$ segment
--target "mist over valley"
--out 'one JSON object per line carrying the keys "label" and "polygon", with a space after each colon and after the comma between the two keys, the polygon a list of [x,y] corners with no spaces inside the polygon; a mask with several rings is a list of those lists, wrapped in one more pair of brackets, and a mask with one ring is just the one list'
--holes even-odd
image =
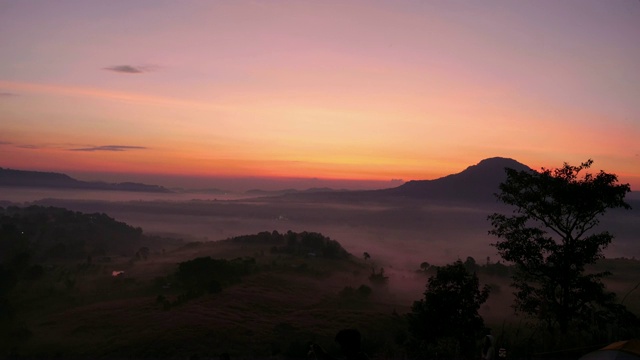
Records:
{"label": "mist over valley", "polygon": [[[440,267],[461,260],[469,270],[477,272],[482,283],[492,289],[489,299],[479,310],[488,325],[501,327],[515,344],[526,340],[513,334],[523,331],[523,318],[513,313],[509,274],[514,270],[497,255],[487,216],[495,212],[510,212],[510,208],[496,201],[494,194],[505,177],[505,166],[530,172],[529,168],[511,159],[491,158],[450,176],[428,181],[411,181],[395,188],[353,191],[325,189],[270,191],[252,191],[228,196],[215,192],[155,192],[73,189],[50,189],[39,187],[1,187],[0,205],[9,217],[25,216],[25,223],[30,223],[31,264],[24,285],[18,284],[22,304],[10,302],[12,311],[24,325],[12,325],[8,338],[16,340],[12,351],[44,357],[56,352],[70,356],[120,356],[181,358],[181,353],[202,354],[215,358],[221,353],[251,357],[274,352],[285,358],[299,358],[310,341],[324,342],[334,354],[330,339],[340,329],[354,327],[362,330],[367,351],[376,354],[403,354],[404,317],[414,301],[422,297],[427,279]],[[621,296],[628,294],[640,270],[638,238],[640,231],[640,202],[631,197],[632,210],[610,210],[600,225],[616,236],[604,255],[611,260],[601,261],[592,271],[611,270],[615,275],[607,280],[607,286]],[[216,271],[195,268],[192,281],[180,272],[197,262]],[[630,310],[640,312],[638,294],[631,293]],[[49,305],[42,304],[44,292],[51,298]],[[5,216],[3,232],[12,229]],[[222,272],[226,274],[206,280],[208,275]],[[38,311],[29,304],[41,304]]]}

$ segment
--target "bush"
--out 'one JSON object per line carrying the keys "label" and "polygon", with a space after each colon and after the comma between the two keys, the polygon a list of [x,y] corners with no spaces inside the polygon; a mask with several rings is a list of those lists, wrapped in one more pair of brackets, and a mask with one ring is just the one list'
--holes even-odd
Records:
{"label": "bush", "polygon": [[210,257],[201,257],[195,259],[180,263],[176,276],[177,280],[187,292],[193,296],[203,293],[219,293],[225,287],[241,281],[241,277],[250,273],[255,269],[255,261],[253,258],[241,259],[240,258],[229,261],[224,259],[214,259]]}

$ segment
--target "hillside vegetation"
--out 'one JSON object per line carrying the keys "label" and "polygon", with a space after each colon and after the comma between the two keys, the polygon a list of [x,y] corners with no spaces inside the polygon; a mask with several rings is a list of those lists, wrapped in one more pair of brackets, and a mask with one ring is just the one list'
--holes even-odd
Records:
{"label": "hillside vegetation", "polygon": [[[424,290],[428,278],[437,275],[439,267],[424,263],[413,272],[403,272],[377,260],[376,255],[354,256],[338,242],[318,232],[263,232],[212,242],[191,242],[145,235],[142,230],[117,221],[104,214],[85,214],[52,207],[1,208],[0,253],[0,357],[21,356],[40,358],[218,358],[226,354],[233,358],[306,358],[311,342],[321,344],[332,356],[341,354],[333,338],[340,329],[357,328],[362,332],[364,350],[373,358],[410,358],[412,341],[406,315]],[[487,325],[494,328],[501,345],[513,350],[512,354],[532,354],[529,344],[536,344],[536,334],[526,320],[513,314],[509,304],[512,300],[509,287],[511,268],[499,262],[478,263],[470,256],[463,264],[469,272],[478,274],[481,282],[490,289],[489,299],[480,311]],[[623,297],[640,273],[640,261],[606,259],[596,265],[592,271],[610,270],[616,275],[609,280],[613,290]],[[638,304],[640,300],[637,292],[630,292],[625,304]]]}

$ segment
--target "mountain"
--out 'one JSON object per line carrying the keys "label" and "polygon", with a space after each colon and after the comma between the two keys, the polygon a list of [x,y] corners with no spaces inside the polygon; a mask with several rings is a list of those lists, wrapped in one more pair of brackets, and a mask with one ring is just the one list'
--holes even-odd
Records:
{"label": "mountain", "polygon": [[282,195],[280,198],[285,200],[323,202],[341,201],[346,202],[369,202],[392,201],[399,199],[411,199],[424,200],[430,202],[456,202],[460,203],[479,202],[495,202],[495,195],[499,190],[499,184],[506,180],[505,168],[512,168],[516,170],[525,170],[532,171],[529,167],[512,159],[496,157],[483,160],[477,164],[470,166],[461,172],[433,180],[412,180],[398,187],[378,190],[333,192],[317,192],[305,193],[299,192]]}
{"label": "mountain", "polygon": [[129,182],[117,183],[93,182],[80,181],[62,173],[15,170],[13,169],[6,169],[0,168],[0,186],[11,187],[27,187],[75,189],[96,190],[111,190],[122,191],[145,192],[167,193],[171,191],[161,186]]}
{"label": "mountain", "polygon": [[350,190],[342,189],[335,189],[327,187],[316,187],[314,188],[310,188],[303,190],[291,189],[273,190],[269,190],[253,189],[245,191],[246,195],[265,197],[274,196],[288,195],[293,194],[300,194],[321,193],[344,192],[350,192]]}
{"label": "mountain", "polygon": [[[336,190],[325,188],[314,188],[301,191],[290,189],[281,191],[269,192],[258,190],[248,190],[246,194],[258,196],[278,196],[283,199],[291,200],[316,201],[377,201],[387,198],[423,199],[433,201],[479,202],[494,201],[494,193],[498,192],[498,185],[506,179],[505,167],[512,168],[518,170],[532,170],[527,166],[509,158],[494,157],[480,161],[478,164],[470,166],[460,173],[450,175],[434,180],[413,180],[395,188],[367,191],[354,191]],[[101,182],[90,182],[80,181],[61,173],[25,171],[0,168],[0,186],[8,186],[108,190],[148,192],[172,192],[162,186],[134,183],[123,183],[113,184]]]}
{"label": "mountain", "polygon": [[491,201],[495,199],[493,194],[499,192],[499,184],[506,180],[505,168],[511,168],[520,171],[533,171],[529,167],[515,160],[508,158],[495,157],[482,160],[478,164],[470,166],[461,172],[433,180],[416,180],[410,181],[398,187],[376,191],[381,194],[411,198],[420,198],[436,200],[467,201]]}

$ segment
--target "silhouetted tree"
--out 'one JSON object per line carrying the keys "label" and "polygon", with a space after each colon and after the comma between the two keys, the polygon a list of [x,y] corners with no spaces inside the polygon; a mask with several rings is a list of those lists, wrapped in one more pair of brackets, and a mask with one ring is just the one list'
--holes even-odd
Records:
{"label": "silhouetted tree", "polygon": [[432,266],[427,262],[425,261],[420,264],[420,268],[423,272],[427,272],[427,270]]}
{"label": "silhouetted tree", "polygon": [[369,275],[369,279],[372,283],[379,284],[384,284],[388,282],[389,277],[384,274],[384,269],[385,268],[381,267],[379,272],[376,272],[376,271],[374,267],[372,267],[372,272],[370,276]]}
{"label": "silhouetted tree", "polygon": [[370,254],[368,252],[364,252],[363,255],[363,257],[365,261],[371,258]]}
{"label": "silhouetted tree", "polygon": [[175,276],[182,286],[192,296],[200,295],[206,292],[211,293],[215,293],[219,292],[226,286],[239,282],[242,276],[249,274],[255,266],[255,261],[253,258],[228,260],[224,259],[214,259],[208,256],[202,257],[179,263],[178,270]]}
{"label": "silhouetted tree", "polygon": [[470,256],[468,256],[465,261],[464,264],[465,268],[470,272],[476,272],[479,268],[479,267],[474,258]]}
{"label": "silhouetted tree", "polygon": [[138,251],[138,252],[142,258],[142,259],[146,260],[148,257],[150,253],[150,249],[147,247],[141,247]]}
{"label": "silhouetted tree", "polygon": [[439,357],[450,358],[474,355],[477,336],[484,330],[484,322],[478,311],[481,305],[487,300],[489,293],[489,287],[485,286],[480,290],[478,275],[468,271],[460,260],[455,263],[438,268],[436,275],[429,278],[423,299],[414,302],[411,311],[407,316],[409,324],[409,330],[413,338],[411,342],[413,350],[419,357]]}
{"label": "silhouetted tree", "polygon": [[532,171],[518,171],[506,168],[507,180],[499,186],[501,191],[497,196],[502,202],[516,207],[512,215],[496,214],[489,216],[493,229],[488,232],[502,240],[494,244],[502,258],[516,264],[516,271],[513,277],[516,298],[515,305],[516,309],[545,321],[550,330],[557,324],[564,333],[572,321],[592,317],[596,306],[613,302],[614,294],[605,292],[601,278],[609,273],[585,274],[585,266],[603,257],[602,250],[608,246],[614,237],[607,232],[594,230],[599,222],[598,218],[609,209],[630,207],[623,199],[630,189],[628,184],[619,184],[616,175],[601,171],[595,175],[588,173],[581,176],[582,170],[589,168],[594,161],[590,160],[578,166],[572,166],[566,163],[560,168],[553,170],[544,169],[540,172]]}

